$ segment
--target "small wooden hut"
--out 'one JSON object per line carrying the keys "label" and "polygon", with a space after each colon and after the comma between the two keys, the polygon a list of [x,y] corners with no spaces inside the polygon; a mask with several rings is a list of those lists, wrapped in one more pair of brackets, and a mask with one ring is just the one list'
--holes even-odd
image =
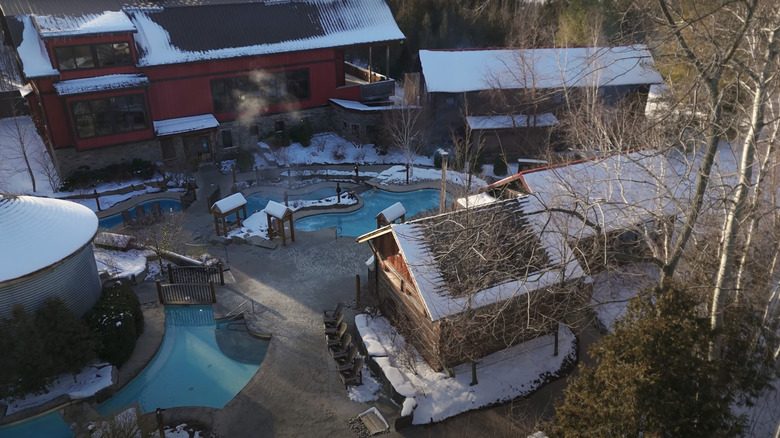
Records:
{"label": "small wooden hut", "polygon": [[247,220],[246,200],[241,193],[235,193],[214,203],[211,208],[214,219],[215,229],[217,236],[227,236],[228,229],[229,225],[234,224],[228,222],[228,216],[235,214],[236,218],[234,223],[237,227],[241,226],[242,220]]}
{"label": "small wooden hut", "polygon": [[376,217],[377,224],[377,228],[388,225],[395,222],[395,221],[400,220],[400,224],[405,221],[405,215],[407,212],[404,206],[400,202],[396,202],[396,203],[388,207],[379,213]]}
{"label": "small wooden hut", "polygon": [[476,359],[515,344],[558,331],[558,322],[564,319],[570,305],[576,301],[583,272],[577,260],[561,235],[546,228],[550,216],[536,205],[530,206],[529,198],[495,202],[472,209],[466,209],[399,224],[392,224],[358,237],[358,242],[370,242],[373,252],[373,270],[369,272],[370,287],[374,289],[380,310],[434,369],[439,370]]}
{"label": "small wooden hut", "polygon": [[264,211],[267,213],[268,233],[268,239],[272,240],[276,234],[281,235],[283,247],[286,244],[285,221],[289,221],[290,237],[291,241],[295,241],[293,218],[293,211],[288,207],[274,201],[269,201]]}

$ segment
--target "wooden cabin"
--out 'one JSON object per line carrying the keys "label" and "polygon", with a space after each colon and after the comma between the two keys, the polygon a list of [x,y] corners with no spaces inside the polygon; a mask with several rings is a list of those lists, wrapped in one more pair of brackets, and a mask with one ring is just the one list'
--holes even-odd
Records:
{"label": "wooden cabin", "polygon": [[582,271],[571,250],[556,232],[545,229],[548,213],[540,212],[532,197],[495,202],[475,208],[465,209],[400,224],[392,224],[359,237],[358,242],[370,242],[374,255],[374,265],[369,277],[381,311],[436,371],[470,361],[515,344],[557,331],[558,323],[564,319],[569,308],[577,300]]}

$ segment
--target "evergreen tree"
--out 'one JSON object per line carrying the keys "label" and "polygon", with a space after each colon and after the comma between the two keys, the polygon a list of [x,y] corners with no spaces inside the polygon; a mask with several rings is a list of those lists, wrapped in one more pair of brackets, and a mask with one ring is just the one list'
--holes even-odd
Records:
{"label": "evergreen tree", "polygon": [[665,436],[706,437],[739,435],[743,424],[731,413],[731,404],[735,399],[735,393],[724,379],[728,377],[730,368],[727,361],[709,361],[706,356],[711,336],[707,317],[701,313],[700,300],[681,285],[670,285],[652,291],[632,300],[626,314],[615,322],[614,331],[595,344],[590,353],[599,364],[595,368],[583,366],[579,377],[574,379],[565,391],[565,401],[556,407],[557,417],[553,435],[565,437]]}
{"label": "evergreen tree", "polygon": [[50,369],[46,370],[47,375],[54,376],[64,373],[78,373],[95,359],[98,342],[96,336],[89,328],[84,321],[71,312],[60,299],[53,298],[46,301],[43,307],[36,312],[35,325],[43,336],[42,343],[48,356],[54,358],[49,364]]}

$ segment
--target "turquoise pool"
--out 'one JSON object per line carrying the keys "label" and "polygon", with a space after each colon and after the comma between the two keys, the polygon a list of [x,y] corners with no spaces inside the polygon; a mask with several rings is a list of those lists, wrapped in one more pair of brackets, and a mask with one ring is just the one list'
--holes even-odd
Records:
{"label": "turquoise pool", "polygon": [[74,434],[62,418],[57,412],[53,412],[13,425],[0,427],[0,438],[73,438]]}
{"label": "turquoise pool", "polygon": [[[262,210],[266,207],[269,200],[282,203],[284,202],[284,194],[266,194],[256,193],[251,195],[247,196],[247,211],[249,215],[256,211]],[[295,195],[288,195],[288,201],[305,200],[318,200],[330,197],[336,196],[336,191],[335,187],[327,187],[304,193]]]}
{"label": "turquoise pool", "polygon": [[[362,208],[354,212],[348,213],[333,213],[310,216],[295,221],[295,228],[304,231],[312,231],[332,227],[340,227],[342,236],[357,237],[376,228],[376,215],[386,208],[397,202],[401,202],[407,211],[406,218],[408,219],[420,212],[438,208],[440,203],[439,190],[425,189],[401,193],[397,193],[380,190],[369,190],[361,194],[364,204]],[[447,194],[447,204],[451,204],[451,197]]]}
{"label": "turquoise pool", "polygon": [[166,322],[163,342],[152,362],[132,381],[115,396],[99,406],[98,411],[104,415],[117,411],[135,401],[143,411],[150,412],[158,408],[189,406],[223,407],[241,390],[257,371],[268,347],[268,342],[257,339],[240,329],[244,322],[216,323],[210,306],[165,306]]}
{"label": "turquoise pool", "polygon": [[[164,212],[173,211],[177,212],[182,210],[181,201],[169,198],[162,198],[143,202],[136,205],[142,205],[145,209],[147,213],[151,213],[151,204],[156,201],[160,201],[161,208]],[[99,228],[109,229],[122,223],[121,213],[99,219]],[[134,210],[135,206],[128,208],[130,212],[131,216],[135,217],[135,212]]]}

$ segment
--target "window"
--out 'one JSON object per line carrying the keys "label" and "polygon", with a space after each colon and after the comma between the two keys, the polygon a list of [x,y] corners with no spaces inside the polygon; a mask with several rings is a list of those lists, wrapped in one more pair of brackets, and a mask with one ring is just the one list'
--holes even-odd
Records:
{"label": "window", "polygon": [[211,87],[214,112],[218,113],[238,111],[242,109],[293,101],[308,99],[310,94],[309,85],[309,69],[304,69],[268,73],[256,73],[251,75],[217,79],[211,80]]}
{"label": "window", "polygon": [[57,63],[60,70],[65,70],[86,69],[100,67],[109,67],[125,65],[130,65],[133,61],[129,42],[120,42],[118,43],[105,43],[86,45],[80,45],[57,47],[54,50]]}
{"label": "window", "polygon": [[176,155],[173,139],[174,138],[168,137],[160,139],[162,155],[163,160],[167,160],[174,159]]}
{"label": "window", "polygon": [[232,131],[228,130],[222,130],[221,133],[222,147],[225,148],[229,148],[233,147],[232,135]]}
{"label": "window", "polygon": [[376,134],[376,129],[375,125],[366,125],[365,128],[365,132],[367,137],[372,138],[374,138]]}
{"label": "window", "polygon": [[284,132],[285,128],[285,122],[282,120],[278,120],[274,122],[274,129],[276,133],[280,133]]}
{"label": "window", "polygon": [[360,126],[357,124],[352,124],[351,127],[351,132],[353,136],[359,136],[360,134]]}
{"label": "window", "polygon": [[81,101],[71,103],[71,110],[79,139],[109,135],[146,129],[148,125],[143,94],[133,94],[100,99]]}
{"label": "window", "polygon": [[249,134],[253,136],[255,136],[259,135],[259,126],[256,124],[251,124],[249,128]]}

